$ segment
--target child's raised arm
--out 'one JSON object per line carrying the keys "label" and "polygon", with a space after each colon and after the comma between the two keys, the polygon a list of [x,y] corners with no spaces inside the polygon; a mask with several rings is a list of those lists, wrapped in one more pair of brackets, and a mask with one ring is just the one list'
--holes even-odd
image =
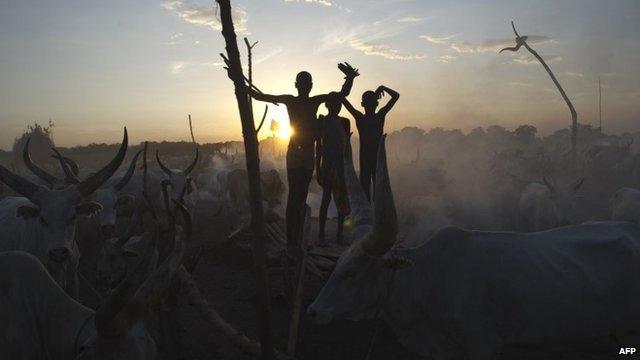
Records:
{"label": "child's raised arm", "polygon": [[344,106],[351,115],[356,119],[358,119],[363,116],[363,114],[352,106],[352,105],[345,97],[344,99],[343,97],[342,102]]}
{"label": "child's raised arm", "polygon": [[378,97],[382,97],[385,92],[389,94],[391,98],[390,99],[385,106],[380,109],[379,113],[383,115],[386,115],[393,107],[398,100],[400,96],[400,94],[394,90],[383,85],[380,85],[376,91],[376,93],[380,96]]}
{"label": "child's raised arm", "polygon": [[284,103],[286,104],[293,97],[290,95],[275,95],[267,94],[259,92],[252,88],[248,88],[248,91],[251,97],[259,101],[274,103],[275,104]]}

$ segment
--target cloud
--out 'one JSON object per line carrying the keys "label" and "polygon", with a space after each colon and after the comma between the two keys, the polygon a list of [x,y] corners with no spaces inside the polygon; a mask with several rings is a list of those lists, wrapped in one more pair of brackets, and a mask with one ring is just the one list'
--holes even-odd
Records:
{"label": "cloud", "polygon": [[170,64],[170,70],[171,74],[176,75],[182,73],[186,65],[186,62],[180,61],[175,61]]}
{"label": "cloud", "polygon": [[420,38],[428,42],[435,44],[444,44],[448,43],[448,40],[455,36],[453,35],[421,35]]}
{"label": "cloud", "polygon": [[[212,30],[221,31],[221,24],[219,19],[213,6],[186,6],[183,0],[166,0],[160,5],[164,9],[173,12],[186,22],[191,24],[210,27]],[[246,25],[247,21],[247,12],[241,8],[236,6],[232,9],[235,28],[238,33],[248,33]]]}
{"label": "cloud", "polygon": [[[452,49],[459,53],[480,53],[494,51],[498,51],[503,48],[513,46],[515,45],[515,41],[512,37],[508,39],[488,39],[475,43],[467,41],[457,42],[451,44]],[[529,44],[540,44],[552,42],[554,41],[550,37],[533,35],[528,37],[527,42]]]}
{"label": "cloud", "polygon": [[366,55],[377,56],[392,60],[400,60],[404,61],[425,59],[427,55],[417,54],[412,54],[404,53],[387,45],[376,44],[365,42],[358,40],[352,40],[350,43],[351,47],[362,52]]}
{"label": "cloud", "polygon": [[169,41],[166,43],[169,45],[174,45],[178,44],[182,42],[183,34],[181,33],[174,33],[174,34],[170,36]]}
{"label": "cloud", "polygon": [[327,6],[332,6],[333,4],[331,1],[327,0],[283,0],[286,2],[294,2],[298,3],[302,2],[307,3],[312,3]]}
{"label": "cloud", "polygon": [[[523,56],[518,56],[513,58],[513,62],[514,61],[520,64],[530,65],[531,64],[539,64],[538,60],[534,57],[531,55],[521,55]],[[555,55],[548,55],[546,56],[542,56],[543,60],[547,63],[553,63],[561,61],[563,59],[559,56]]]}
{"label": "cloud", "polygon": [[457,59],[457,56],[451,55],[443,55],[438,57],[438,61],[445,63],[449,63]]}
{"label": "cloud", "polygon": [[407,27],[407,23],[401,24],[397,23],[396,18],[388,18],[373,23],[360,24],[355,26],[346,24],[340,27],[334,26],[326,30],[322,39],[321,44],[318,50],[322,51],[331,50],[346,46],[370,56],[377,56],[392,60],[416,60],[428,58],[423,54],[405,53],[388,45],[390,39],[402,34]]}
{"label": "cloud", "polygon": [[409,16],[405,17],[404,17],[397,20],[397,22],[404,23],[414,23],[421,22],[425,19],[423,17]]}

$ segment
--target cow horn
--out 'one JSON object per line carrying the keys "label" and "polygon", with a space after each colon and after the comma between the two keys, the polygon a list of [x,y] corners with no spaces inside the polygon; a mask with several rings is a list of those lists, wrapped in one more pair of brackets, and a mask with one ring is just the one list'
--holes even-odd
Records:
{"label": "cow horn", "polygon": [[373,214],[371,206],[357,177],[353,162],[352,148],[349,140],[346,146],[344,158],[344,173],[351,212],[351,216],[353,223],[353,228],[352,232],[355,239],[361,238],[372,231],[373,225]]}
{"label": "cow horn", "polygon": [[374,195],[374,220],[373,231],[364,240],[362,244],[364,250],[371,255],[380,256],[387,252],[391,248],[395,242],[398,228],[398,223],[395,205],[390,183],[386,157],[386,133],[382,138],[378,149],[376,175]]}
{"label": "cow horn", "polygon": [[191,217],[185,207],[175,200],[174,203],[180,210],[184,217],[186,225],[185,238],[174,236],[171,246],[167,251],[168,255],[151,275],[145,281],[136,292],[132,300],[134,303],[145,304],[151,303],[159,300],[172,282],[172,280],[176,272],[181,265],[184,248],[184,242],[191,234]]}
{"label": "cow horn", "polygon": [[56,148],[52,148],[52,149],[55,153],[56,154],[51,156],[58,160],[62,169],[65,174],[65,180],[67,183],[71,183],[75,184],[79,183],[79,179],[77,178],[77,174],[74,174],[73,172],[68,165],[68,164],[65,160],[65,159]]}
{"label": "cow horn", "polygon": [[[153,251],[153,241],[144,241],[147,245],[140,260],[136,266],[115,289],[98,310],[95,315],[94,323],[98,334],[101,338],[111,339],[120,336],[129,330],[129,329],[137,319],[133,319],[131,312],[121,311],[131,304],[138,305],[130,301],[134,296],[139,287],[143,284],[153,266],[157,260],[158,254]],[[150,233],[146,233],[142,236],[152,236]]]}
{"label": "cow horn", "polygon": [[27,140],[23,149],[23,160],[28,169],[39,178],[45,181],[47,184],[52,185],[59,181],[57,178],[38,166],[32,160],[29,151],[29,146],[31,138],[30,136]]}
{"label": "cow horn", "polygon": [[63,157],[64,160],[70,168],[75,175],[78,176],[79,174],[79,167],[77,163],[75,161],[68,157]]}
{"label": "cow horn", "polygon": [[88,196],[105,183],[117,170],[123,161],[126,154],[128,143],[128,134],[125,126],[123,139],[121,145],[117,154],[106,166],[77,185],[79,192],[84,196]]}
{"label": "cow horn", "polygon": [[548,181],[546,177],[543,177],[543,182],[544,184],[550,191],[555,193],[556,191],[554,186]]}
{"label": "cow horn", "polygon": [[172,200],[175,206],[176,206],[182,217],[184,222],[184,236],[183,241],[188,242],[192,235],[193,226],[192,223],[192,217],[191,215],[183,203],[173,200]]}
{"label": "cow horn", "polygon": [[165,166],[160,159],[158,150],[156,150],[156,159],[160,167],[167,175],[171,176],[173,173],[170,169]]}
{"label": "cow horn", "polygon": [[117,191],[121,190],[125,187],[132,177],[134,173],[138,157],[145,150],[141,149],[134,156],[124,176],[120,180],[114,187]]}
{"label": "cow horn", "polygon": [[24,178],[20,176],[15,174],[0,164],[0,180],[12,189],[21,195],[31,200],[33,196],[40,188],[39,186]]}
{"label": "cow horn", "polygon": [[197,147],[196,146],[195,152],[195,156],[193,162],[187,168],[184,172],[187,175],[189,175],[193,170],[197,164],[199,155],[199,151]]}

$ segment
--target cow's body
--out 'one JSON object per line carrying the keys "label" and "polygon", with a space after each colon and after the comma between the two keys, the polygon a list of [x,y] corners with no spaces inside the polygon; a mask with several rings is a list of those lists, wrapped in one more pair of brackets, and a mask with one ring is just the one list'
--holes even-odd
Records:
{"label": "cow's body", "polygon": [[50,241],[51,237],[47,236],[48,230],[45,224],[36,217],[26,218],[16,216],[19,207],[32,204],[29,200],[23,197],[8,197],[0,200],[0,247],[0,251],[18,250],[27,252],[35,256],[46,265],[52,276],[65,290],[73,296],[77,296],[78,287],[77,270],[79,255],[78,248],[72,245],[69,258],[63,263],[53,262],[48,255],[50,249],[57,248],[62,248],[67,246],[64,240],[73,239],[74,235],[74,224],[65,227],[66,233],[57,236],[58,243]]}
{"label": "cow's body", "polygon": [[471,359],[492,359],[506,343],[534,345],[583,342],[617,333],[640,329],[640,227],[627,223],[604,222],[585,224],[529,234],[474,232],[451,228],[440,231],[422,247],[409,250],[392,250],[388,256],[400,256],[412,261],[414,265],[397,272],[391,286],[390,296],[385,303],[383,315],[395,331],[400,342],[424,356],[431,353],[442,359],[447,352],[457,351],[450,344],[460,342]]}
{"label": "cow's body", "polygon": [[610,200],[611,220],[618,221],[627,221],[636,223],[640,223],[640,190],[632,188],[622,188],[614,193]]}
{"label": "cow's body", "polygon": [[[585,342],[640,330],[640,226],[629,222],[609,222],[589,223],[532,233],[468,231],[451,227],[440,230],[418,247],[409,249],[393,248],[397,232],[397,219],[386,163],[385,145],[383,140],[379,147],[373,220],[366,222],[366,216],[355,215],[354,223],[363,222],[366,226],[355,225],[354,230],[363,229],[360,236],[340,258],[331,276],[314,302],[309,306],[308,314],[319,323],[329,323],[333,318],[372,319],[380,314],[393,329],[399,341],[406,347],[420,354],[438,360],[452,359],[497,360],[506,345],[523,345],[537,346],[552,344],[560,346]],[[352,162],[348,162],[346,177],[352,205],[364,205],[362,190],[357,187]]]}
{"label": "cow's body", "polygon": [[83,324],[87,321],[91,321],[92,311],[68,297],[60,287],[54,282],[38,260],[24,252],[5,252],[0,254],[0,319],[4,325],[0,331],[0,349],[2,349],[2,357],[8,359],[74,359],[76,354],[75,342],[78,337],[78,346],[91,335],[82,333]]}

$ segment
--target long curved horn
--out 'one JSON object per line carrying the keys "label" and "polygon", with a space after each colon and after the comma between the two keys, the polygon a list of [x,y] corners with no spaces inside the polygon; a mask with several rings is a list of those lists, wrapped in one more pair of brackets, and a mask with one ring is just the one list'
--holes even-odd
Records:
{"label": "long curved horn", "polygon": [[195,156],[193,162],[187,168],[184,172],[187,175],[189,175],[193,170],[197,164],[199,155],[199,151],[197,147],[196,146],[195,152]]}
{"label": "long curved horn", "polygon": [[41,168],[32,161],[29,151],[29,146],[31,138],[30,136],[27,140],[23,149],[23,160],[28,169],[34,174],[38,177],[46,182],[47,184],[52,185],[59,181],[56,177],[48,173],[48,172]]}
{"label": "long curved horn", "polygon": [[[147,245],[138,263],[132,272],[128,274],[105,301],[95,314],[94,322],[99,336],[103,338],[111,339],[123,335],[137,319],[133,319],[128,312],[121,311],[131,303],[132,298],[142,283],[144,283],[147,276],[156,262],[158,255],[153,249],[153,241],[144,241]],[[153,236],[149,233],[146,233],[142,236]]]}
{"label": "long curved horn", "polygon": [[52,148],[52,149],[55,153],[56,154],[51,156],[58,160],[62,169],[65,174],[65,182],[69,183],[76,184],[80,182],[76,174],[73,173],[65,159],[56,148]]}
{"label": "long curved horn", "polygon": [[374,220],[373,231],[366,237],[362,243],[363,249],[370,254],[380,256],[387,252],[391,248],[395,242],[398,229],[398,223],[395,205],[390,183],[386,157],[386,133],[382,138],[378,149],[376,175],[374,195]]}
{"label": "long curved horn", "polygon": [[79,167],[77,163],[75,161],[68,157],[63,157],[64,160],[70,168],[76,177],[79,175]]}
{"label": "long curved horn", "polygon": [[175,200],[173,205],[177,205],[184,217],[186,226],[184,239],[174,235],[172,243],[170,247],[167,251],[168,255],[165,259],[149,277],[145,281],[136,292],[132,300],[133,303],[146,305],[160,300],[162,296],[170,285],[176,272],[181,265],[184,251],[184,242],[191,234],[191,217],[186,208]]}
{"label": "long curved horn", "polygon": [[184,204],[175,200],[172,200],[174,204],[180,213],[183,219],[184,223],[184,236],[183,241],[188,242],[191,238],[193,230],[193,226],[192,217],[187,209]]}
{"label": "long curved horn", "polygon": [[136,153],[131,161],[131,162],[127,171],[120,181],[113,187],[118,191],[122,190],[125,187],[132,177],[135,171],[137,160],[139,156],[144,150],[143,148]]}
{"label": "long curved horn", "polygon": [[546,177],[543,177],[543,183],[550,191],[555,193],[556,191],[555,187],[548,181]]}
{"label": "long curved horn", "polygon": [[349,140],[345,149],[344,164],[344,173],[347,190],[353,223],[353,229],[352,231],[354,239],[359,239],[372,231],[373,227],[373,214],[371,206],[357,177],[353,162],[352,148]]}
{"label": "long curved horn", "polygon": [[156,158],[157,162],[162,170],[168,175],[171,176],[173,173],[169,168],[164,165],[160,159],[159,154],[159,150],[156,149]]}
{"label": "long curved horn", "polygon": [[15,191],[26,198],[31,199],[33,196],[40,188],[39,186],[24,178],[20,176],[15,174],[0,164],[0,181],[1,181]]}
{"label": "long curved horn", "polygon": [[84,196],[88,196],[105,183],[118,169],[125,157],[128,145],[128,134],[125,126],[123,139],[121,145],[117,154],[106,166],[77,185],[79,192]]}

